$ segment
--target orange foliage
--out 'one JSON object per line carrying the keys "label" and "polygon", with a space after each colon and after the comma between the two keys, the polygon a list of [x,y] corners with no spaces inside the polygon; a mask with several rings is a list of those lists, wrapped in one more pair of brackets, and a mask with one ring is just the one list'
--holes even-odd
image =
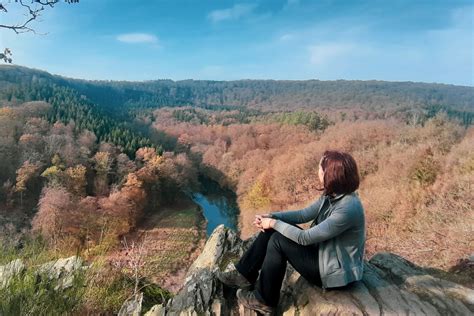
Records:
{"label": "orange foliage", "polygon": [[[394,120],[372,120],[340,121],[320,134],[311,133],[307,129],[296,126],[282,126],[274,124],[235,124],[227,126],[209,126],[174,122],[169,118],[157,115],[154,127],[181,139],[185,139],[192,153],[197,153],[202,157],[201,168],[208,176],[237,192],[240,211],[240,225],[242,238],[256,233],[252,223],[255,214],[279,210],[300,208],[320,194],[317,173],[319,160],[325,149],[338,149],[350,152],[355,158],[359,166],[362,182],[359,190],[366,212],[368,227],[367,256],[379,251],[390,251],[398,253],[418,263],[446,267],[472,252],[472,240],[474,223],[472,183],[474,179],[474,150],[473,127],[465,133],[461,127],[440,115],[428,121],[424,126],[410,125]],[[433,251],[444,254],[442,261],[431,255]],[[427,154],[427,147],[432,151]]]}

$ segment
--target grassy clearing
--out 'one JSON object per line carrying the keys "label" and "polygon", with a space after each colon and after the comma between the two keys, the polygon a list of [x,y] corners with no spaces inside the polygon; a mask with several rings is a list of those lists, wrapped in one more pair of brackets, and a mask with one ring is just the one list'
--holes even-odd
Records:
{"label": "grassy clearing", "polygon": [[143,232],[143,240],[146,245],[146,253],[145,260],[146,264],[145,273],[145,277],[159,284],[163,284],[167,288],[173,291],[177,290],[181,284],[185,272],[196,256],[196,250],[201,248],[205,240],[205,233],[203,227],[203,218],[198,208],[194,204],[190,203],[185,207],[178,210],[174,208],[167,209],[154,224],[153,228]]}

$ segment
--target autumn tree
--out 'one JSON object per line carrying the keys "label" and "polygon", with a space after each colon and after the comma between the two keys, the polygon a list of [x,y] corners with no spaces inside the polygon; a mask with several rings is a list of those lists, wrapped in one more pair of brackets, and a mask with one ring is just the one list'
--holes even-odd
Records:
{"label": "autumn tree", "polygon": [[[160,197],[162,192],[161,183],[161,170],[164,159],[162,156],[157,154],[156,149],[149,147],[143,147],[136,151],[136,163],[139,168],[135,173],[137,180],[141,182],[147,194],[147,204],[156,207],[159,203]],[[131,181],[130,174],[127,182]]]}
{"label": "autumn tree", "polygon": [[43,177],[47,179],[48,181],[49,186],[54,187],[56,187],[61,186],[62,182],[62,176],[63,170],[58,167],[59,166],[54,165],[45,169],[41,175]]}
{"label": "autumn tree", "polygon": [[120,153],[117,157],[117,173],[118,181],[120,182],[125,181],[128,174],[133,172],[136,171],[136,165],[129,158],[126,154]]}
{"label": "autumn tree", "polygon": [[74,167],[70,167],[65,170],[66,180],[66,186],[70,192],[76,196],[84,196],[86,192],[85,191],[87,185],[86,174],[86,167],[82,165],[77,165]]}
{"label": "autumn tree", "polygon": [[88,250],[92,247],[99,244],[104,240],[107,230],[108,221],[101,209],[100,210],[97,197],[88,196],[83,198],[78,202],[74,212],[73,221],[69,221],[75,229],[74,234],[78,241],[78,246],[81,248],[85,248]]}
{"label": "autumn tree", "polygon": [[259,210],[270,207],[270,199],[268,195],[268,190],[262,180],[258,179],[254,184],[246,195],[245,198],[244,205],[248,208]]}
{"label": "autumn tree", "polygon": [[137,175],[140,180],[146,183],[152,183],[157,182],[160,166],[163,161],[163,157],[157,154],[156,149],[149,147],[144,147],[139,149],[136,153],[136,157],[137,165],[142,168],[137,171]]}
{"label": "autumn tree", "polygon": [[42,160],[43,156],[44,141],[42,136],[38,134],[24,134],[19,138],[19,143],[22,154],[22,161],[27,159],[33,161],[38,161]]}
{"label": "autumn tree", "polygon": [[57,122],[50,129],[49,135],[44,137],[45,143],[45,153],[51,157],[55,155],[59,155],[61,157],[61,161],[67,166],[71,166],[75,165],[79,156],[79,152],[74,139],[74,125],[70,124],[67,125]]}
{"label": "autumn tree", "polygon": [[51,160],[52,165],[44,170],[41,176],[47,179],[48,181],[48,185],[52,187],[56,187],[61,186],[64,184],[64,179],[63,179],[65,167],[62,160],[61,156],[58,154],[54,154]]}
{"label": "autumn tree", "polygon": [[24,133],[27,134],[40,135],[45,136],[50,129],[50,125],[49,124],[45,119],[38,117],[32,117],[28,119],[27,120],[24,126]]}
{"label": "autumn tree", "polygon": [[23,164],[17,171],[17,176],[16,180],[15,191],[20,194],[20,204],[23,205],[23,194],[27,191],[28,185],[35,177],[40,169],[41,165],[38,163],[32,163],[28,160],[23,163]]}
{"label": "autumn tree", "polygon": [[160,179],[159,177],[160,185],[160,195],[167,201],[174,201],[179,192],[190,190],[194,190],[198,187],[197,178],[197,169],[193,162],[191,161],[186,153],[180,153],[176,155],[169,152],[163,155],[163,161],[159,169]]}
{"label": "autumn tree", "polygon": [[127,180],[120,191],[111,192],[109,196],[100,198],[99,203],[101,208],[108,220],[109,230],[112,233],[117,237],[129,232],[133,228],[134,228],[138,220],[142,216],[146,202],[146,194],[143,188],[143,183],[134,172],[127,176]]}
{"label": "autumn tree", "polygon": [[58,242],[63,236],[67,220],[71,219],[70,213],[73,206],[71,194],[63,188],[57,187],[56,188],[50,187],[44,187],[41,197],[38,204],[38,211],[32,222],[32,227],[33,231],[40,233],[43,237],[53,245],[57,246]]}
{"label": "autumn tree", "polygon": [[81,133],[78,137],[77,143],[79,147],[80,156],[82,161],[82,162],[86,162],[89,156],[95,151],[97,143],[97,139],[96,135],[92,132],[88,130],[85,130],[81,132]]}
{"label": "autumn tree", "polygon": [[99,195],[105,195],[108,190],[109,181],[108,177],[111,170],[112,163],[112,159],[111,155],[107,152],[100,151],[95,154],[93,158],[94,165],[94,169],[96,173],[94,181],[95,194]]}
{"label": "autumn tree", "polygon": [[15,172],[21,162],[18,162],[18,145],[16,141],[16,134],[21,130],[21,120],[19,114],[15,109],[8,107],[2,107],[0,110],[0,161],[2,162],[2,166],[0,169],[0,181],[3,182],[9,180],[14,181]]}

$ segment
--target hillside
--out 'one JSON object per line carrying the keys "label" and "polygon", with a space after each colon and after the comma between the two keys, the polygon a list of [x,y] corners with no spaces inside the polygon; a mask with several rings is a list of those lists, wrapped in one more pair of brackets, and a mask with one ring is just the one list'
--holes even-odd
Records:
{"label": "hillside", "polygon": [[474,87],[429,83],[344,80],[330,81],[311,80],[301,81],[257,80],[222,81],[187,80],[178,81],[166,80],[159,80],[140,82],[114,81],[94,81],[73,79],[52,75],[47,72],[18,66],[0,65],[0,83],[3,91],[15,85],[50,84],[69,87],[88,97],[93,102],[115,109],[122,106],[153,107],[185,105],[206,106],[236,106],[253,107],[264,110],[275,109],[280,110],[284,109],[345,108],[360,108],[370,110],[392,108],[435,106],[444,106],[457,111],[474,111]]}

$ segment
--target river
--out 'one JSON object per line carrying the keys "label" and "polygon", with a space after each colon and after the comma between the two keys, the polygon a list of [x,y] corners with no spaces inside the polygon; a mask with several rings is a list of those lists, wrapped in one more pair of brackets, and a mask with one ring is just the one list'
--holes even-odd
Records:
{"label": "river", "polygon": [[222,224],[231,229],[238,232],[238,223],[239,209],[236,200],[235,194],[229,190],[222,189],[216,182],[206,178],[199,178],[203,188],[201,192],[192,192],[191,195],[192,200],[201,207],[203,214],[207,221],[206,233],[208,237],[218,225]]}

